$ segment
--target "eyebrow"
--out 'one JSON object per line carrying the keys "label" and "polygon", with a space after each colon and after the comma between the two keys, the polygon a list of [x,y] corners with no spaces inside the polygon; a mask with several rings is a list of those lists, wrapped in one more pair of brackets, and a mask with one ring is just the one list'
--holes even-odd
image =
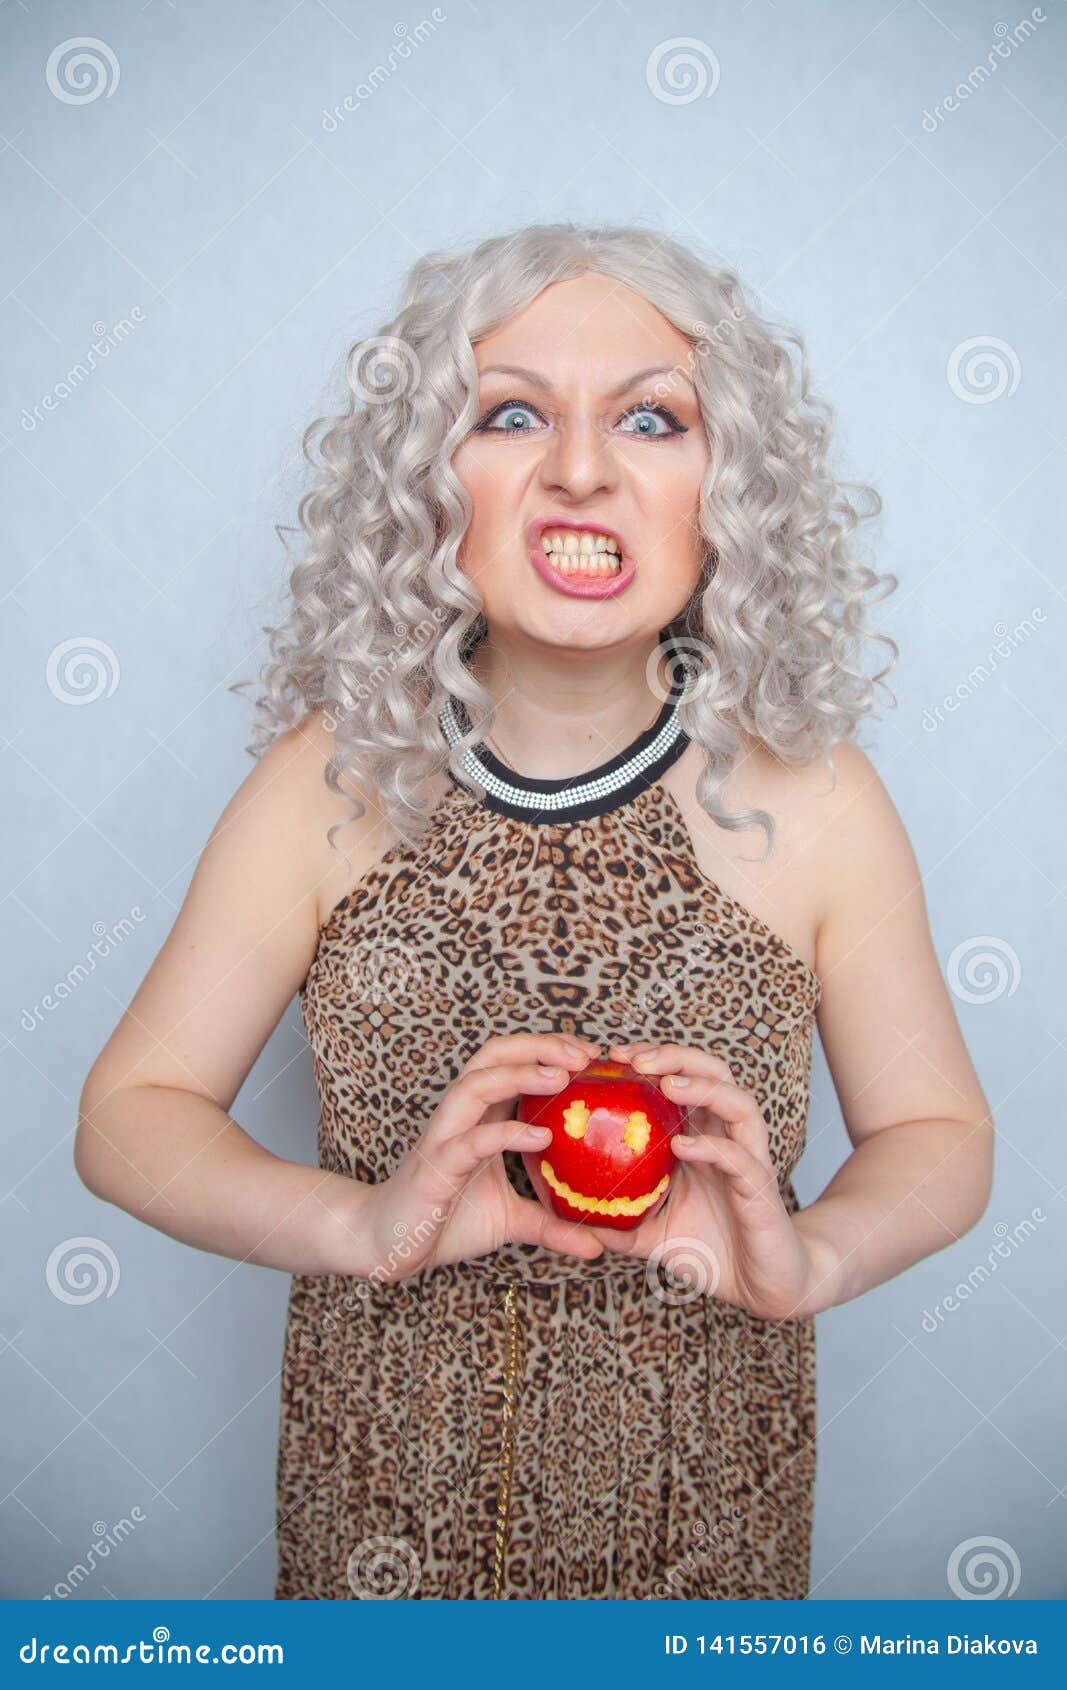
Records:
{"label": "eyebrow", "polygon": [[[654,376],[667,375],[680,376],[695,391],[695,387],[690,378],[677,366],[652,366],[635,372],[609,391],[608,398],[617,398],[638,384]],[[478,375],[500,374],[517,376],[548,392],[555,392],[552,382],[537,372],[521,366],[503,365],[491,365],[481,370]]]}

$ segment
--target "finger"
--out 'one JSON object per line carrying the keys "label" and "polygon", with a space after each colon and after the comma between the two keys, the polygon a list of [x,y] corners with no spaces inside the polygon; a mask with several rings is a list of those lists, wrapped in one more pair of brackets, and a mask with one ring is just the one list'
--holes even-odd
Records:
{"label": "finger", "polygon": [[462,1067],[460,1075],[504,1064],[537,1061],[583,1066],[599,1053],[600,1047],[592,1041],[575,1036],[551,1032],[539,1033],[523,1033],[492,1036]]}
{"label": "finger", "polygon": [[533,1152],[546,1149],[552,1141],[551,1128],[510,1120],[479,1123],[448,1141],[447,1150],[461,1174],[472,1171],[506,1150]]}
{"label": "finger", "polygon": [[663,1081],[663,1091],[682,1107],[689,1109],[706,1109],[719,1118],[730,1141],[740,1144],[748,1153],[767,1168],[771,1167],[769,1148],[769,1130],[754,1095],[730,1081],[698,1077],[691,1078],[686,1086],[679,1086],[674,1076],[666,1075]]}
{"label": "finger", "polygon": [[690,1138],[675,1134],[671,1141],[673,1151],[680,1161],[698,1165],[714,1166],[724,1175],[732,1193],[750,1203],[761,1201],[776,1210],[782,1203],[775,1173],[753,1156],[742,1146],[730,1140],[704,1135]]}
{"label": "finger", "polygon": [[423,1167],[440,1181],[456,1196],[480,1168],[506,1149],[534,1152],[545,1149],[551,1141],[551,1130],[510,1119],[502,1121],[482,1122],[435,1143],[417,1144],[414,1149]]}
{"label": "finger", "polygon": [[636,1229],[614,1229],[591,1226],[587,1229],[599,1240],[606,1249],[614,1253],[625,1255],[640,1254]]}
{"label": "finger", "polygon": [[555,1072],[545,1071],[537,1061],[492,1067],[464,1073],[453,1085],[437,1109],[427,1137],[432,1143],[450,1138],[480,1120],[490,1105],[514,1099],[525,1094],[551,1095],[562,1088],[571,1077],[571,1070],[562,1064],[555,1064]]}
{"label": "finger", "polygon": [[718,1055],[675,1043],[657,1044],[646,1043],[637,1048],[631,1063],[639,1073],[657,1078],[672,1074],[693,1078],[700,1077],[722,1081],[732,1081],[732,1073],[728,1062]]}
{"label": "finger", "polygon": [[477,1123],[452,1142],[473,1166],[490,1159],[506,1149],[531,1151],[544,1150],[552,1143],[552,1128],[511,1119],[503,1121]]}
{"label": "finger", "polygon": [[509,1234],[515,1242],[533,1244],[586,1259],[594,1259],[602,1253],[602,1245],[590,1234],[594,1230],[551,1214],[539,1203],[515,1195],[510,1211]]}

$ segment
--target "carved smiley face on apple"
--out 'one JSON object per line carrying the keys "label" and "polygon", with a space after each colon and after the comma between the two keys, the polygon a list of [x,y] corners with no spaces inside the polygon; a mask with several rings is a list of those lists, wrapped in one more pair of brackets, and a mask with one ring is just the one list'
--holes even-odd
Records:
{"label": "carved smiley face on apple", "polygon": [[523,1164],[544,1207],[561,1218],[622,1230],[632,1229],[660,1207],[670,1186],[675,1160],[669,1139],[684,1126],[684,1112],[654,1084],[625,1063],[599,1059],[590,1063],[554,1095],[524,1095],[519,1101],[515,1118],[552,1129],[552,1142],[541,1151],[523,1153]]}

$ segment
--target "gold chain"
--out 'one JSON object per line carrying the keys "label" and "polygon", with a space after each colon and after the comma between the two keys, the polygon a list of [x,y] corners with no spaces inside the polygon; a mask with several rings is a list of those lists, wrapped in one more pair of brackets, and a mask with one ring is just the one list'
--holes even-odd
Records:
{"label": "gold chain", "polygon": [[495,1547],[492,1598],[500,1598],[502,1590],[504,1563],[504,1548],[507,1529],[512,1483],[513,1451],[512,1420],[514,1408],[514,1386],[517,1368],[518,1345],[517,1289],[512,1285],[507,1290],[504,1302],[507,1338],[506,1361],[503,1392],[504,1404],[502,1419],[500,1471],[495,1532]]}

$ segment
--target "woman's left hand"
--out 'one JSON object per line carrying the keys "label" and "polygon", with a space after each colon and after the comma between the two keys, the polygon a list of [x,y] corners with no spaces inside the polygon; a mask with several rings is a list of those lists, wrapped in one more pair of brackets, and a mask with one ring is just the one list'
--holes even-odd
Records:
{"label": "woman's left hand", "polygon": [[735,1084],[727,1061],[688,1046],[639,1042],[610,1048],[610,1058],[628,1062],[642,1075],[660,1083],[664,1094],[686,1111],[685,1137],[675,1134],[671,1144],[677,1163],[666,1202],[655,1214],[630,1231],[590,1226],[607,1250],[648,1258],[653,1254],[668,1271],[674,1259],[682,1276],[707,1281],[700,1288],[758,1317],[778,1320],[800,1316],[817,1283],[817,1266],[794,1217],[785,1208],[769,1152],[768,1128],[752,1093]]}

